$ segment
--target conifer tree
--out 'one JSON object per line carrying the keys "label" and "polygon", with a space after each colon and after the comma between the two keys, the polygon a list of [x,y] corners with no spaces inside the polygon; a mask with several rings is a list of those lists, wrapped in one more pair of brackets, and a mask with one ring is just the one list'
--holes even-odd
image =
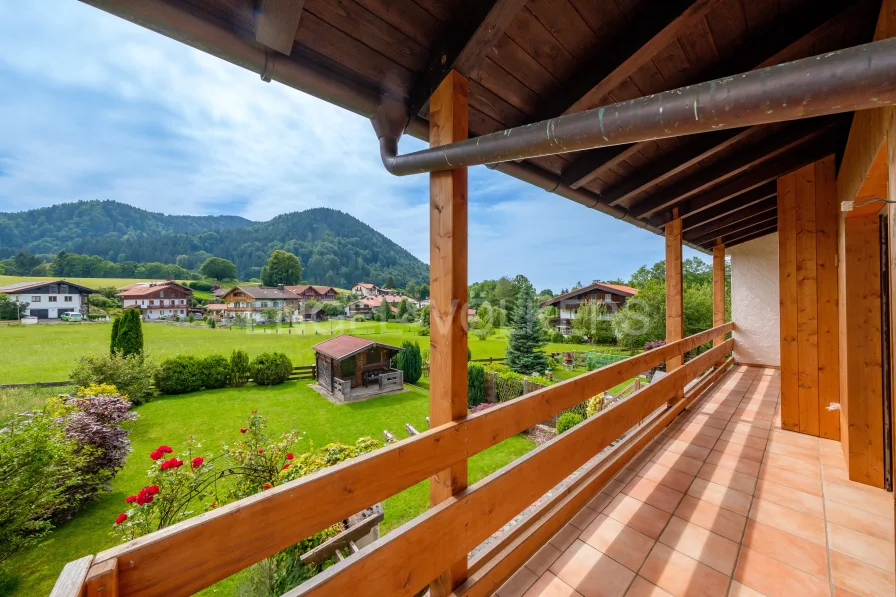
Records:
{"label": "conifer tree", "polygon": [[111,336],[110,343],[110,354],[115,354],[118,350],[118,334],[120,323],[120,316],[113,317],[112,326]]}
{"label": "conifer tree", "polygon": [[119,323],[117,337],[117,345],[114,350],[123,356],[135,354],[142,355],[144,346],[140,313],[138,309],[129,308],[124,310]]}
{"label": "conifer tree", "polygon": [[541,375],[546,369],[548,365],[547,355],[541,350],[546,346],[548,339],[539,317],[538,305],[535,299],[534,287],[527,281],[520,283],[513,313],[513,326],[506,351],[506,364],[512,370],[518,373],[526,375],[535,373]]}

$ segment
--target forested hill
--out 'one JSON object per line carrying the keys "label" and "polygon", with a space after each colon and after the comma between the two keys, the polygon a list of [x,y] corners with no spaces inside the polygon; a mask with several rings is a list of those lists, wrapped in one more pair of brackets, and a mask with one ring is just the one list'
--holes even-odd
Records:
{"label": "forested hill", "polygon": [[[362,280],[383,284],[390,275],[401,288],[410,280],[420,283],[429,280],[429,267],[397,244],[352,216],[333,209],[319,208],[280,215],[267,222],[253,222],[240,218],[225,216],[191,217],[153,214],[114,202],[85,202],[11,214],[0,214],[0,241],[7,250],[26,249],[35,254],[56,252],[62,249],[75,253],[94,255],[116,262],[124,261],[174,263],[195,271],[208,256],[222,257],[235,263],[241,280],[256,277],[274,249],[283,249],[299,256],[303,267],[303,280],[311,283],[332,285],[344,288]],[[49,212],[59,209],[71,214],[70,205],[81,206],[85,210],[74,217],[55,216]],[[18,233],[18,245],[7,229],[11,226],[25,226]],[[146,220],[145,230],[139,230],[135,220]],[[65,232],[57,237],[54,232],[57,227]],[[226,218],[216,227],[214,218]],[[175,229],[179,225],[188,229]]]}
{"label": "forested hill", "polygon": [[4,249],[2,257],[23,249],[33,254],[53,253],[85,238],[119,238],[136,239],[167,234],[193,234],[213,230],[235,230],[255,223],[250,220],[236,216],[189,216],[167,215],[146,211],[120,202],[92,200],[61,204],[22,212],[0,213],[0,246]]}

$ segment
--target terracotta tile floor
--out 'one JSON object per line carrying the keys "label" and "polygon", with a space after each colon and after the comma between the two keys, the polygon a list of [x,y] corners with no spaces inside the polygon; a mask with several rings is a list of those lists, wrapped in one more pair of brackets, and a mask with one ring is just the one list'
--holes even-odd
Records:
{"label": "terracotta tile floor", "polygon": [[494,595],[501,597],[691,597],[812,597],[895,596],[893,494],[847,480],[840,443],[786,431],[780,429],[778,406],[780,379],[776,370],[740,366],[726,375],[715,389],[683,415],[638,456]]}

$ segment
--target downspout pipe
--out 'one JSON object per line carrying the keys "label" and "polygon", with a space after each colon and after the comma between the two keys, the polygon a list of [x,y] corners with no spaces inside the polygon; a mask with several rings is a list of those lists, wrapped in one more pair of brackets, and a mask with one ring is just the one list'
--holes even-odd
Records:
{"label": "downspout pipe", "polygon": [[383,164],[390,173],[401,176],[478,165],[514,161],[548,155],[692,134],[728,128],[744,127],[879,107],[896,104],[896,37],[874,42],[656,94],[522,126],[446,145],[398,156],[396,126],[376,126]]}

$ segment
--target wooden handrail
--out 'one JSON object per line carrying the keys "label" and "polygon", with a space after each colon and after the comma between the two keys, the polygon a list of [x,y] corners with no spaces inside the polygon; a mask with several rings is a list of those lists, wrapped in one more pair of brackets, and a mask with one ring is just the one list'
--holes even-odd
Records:
{"label": "wooden handrail", "polygon": [[[451,423],[445,424],[384,448],[198,516],[97,554],[94,566],[117,558],[120,595],[191,595],[375,503],[385,499],[438,472],[630,378],[735,329],[731,322],[549,387]],[[685,375],[676,372],[705,359],[703,355],[667,376],[668,381],[644,396],[656,396]],[[612,417],[591,420],[612,421],[623,412],[614,407]],[[589,443],[591,456],[600,449]],[[624,429],[609,439],[617,438]]]}
{"label": "wooden handrail", "polygon": [[519,513],[620,436],[661,407],[689,381],[696,378],[734,347],[732,338],[690,361],[630,399],[599,413],[530,452],[445,502],[429,510],[358,553],[350,559],[329,568],[283,597],[319,597],[335,595],[371,596],[413,596],[442,570],[468,553]]}

